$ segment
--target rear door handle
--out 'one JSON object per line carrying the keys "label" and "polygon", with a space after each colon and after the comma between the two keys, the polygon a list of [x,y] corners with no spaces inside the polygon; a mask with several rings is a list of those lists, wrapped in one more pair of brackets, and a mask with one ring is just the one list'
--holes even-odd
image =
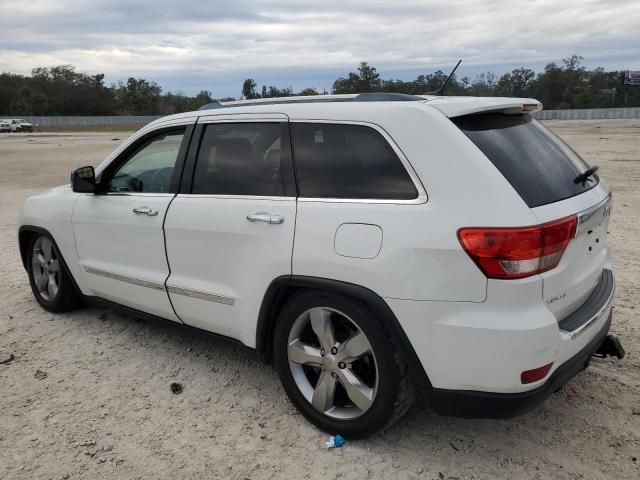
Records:
{"label": "rear door handle", "polygon": [[262,222],[270,224],[283,224],[285,219],[283,216],[277,215],[272,215],[266,212],[257,212],[259,213],[251,214],[247,215],[247,220],[251,222]]}
{"label": "rear door handle", "polygon": [[139,207],[133,209],[133,212],[138,215],[157,216],[158,214],[158,210],[152,208],[146,207]]}

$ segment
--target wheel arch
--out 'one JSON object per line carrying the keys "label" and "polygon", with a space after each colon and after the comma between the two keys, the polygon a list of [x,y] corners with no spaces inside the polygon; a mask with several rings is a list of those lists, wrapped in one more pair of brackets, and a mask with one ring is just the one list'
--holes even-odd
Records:
{"label": "wheel arch", "polygon": [[256,332],[256,349],[258,353],[265,362],[270,363],[272,354],[273,334],[279,313],[290,297],[302,290],[316,290],[339,294],[362,301],[370,308],[376,311],[395,341],[414,381],[419,390],[425,390],[433,387],[413,347],[392,310],[382,297],[366,287],[338,280],[308,276],[292,275],[279,277],[273,280],[265,292],[259,313]]}
{"label": "wheel arch", "polygon": [[62,265],[70,279],[76,291],[82,296],[82,292],[77,283],[71,271],[68,266],[60,248],[55,238],[50,231],[42,227],[30,225],[23,225],[19,227],[18,234],[18,241],[21,258],[25,270],[27,270],[27,259],[29,242],[34,235],[41,234],[47,235],[51,240],[60,254],[62,261]]}
{"label": "wheel arch", "polygon": [[55,240],[49,231],[41,227],[34,226],[30,225],[24,225],[19,228],[18,233],[18,241],[21,258],[23,266],[26,271],[27,267],[27,251],[29,242],[33,235],[38,234],[45,234],[49,236],[55,244]]}

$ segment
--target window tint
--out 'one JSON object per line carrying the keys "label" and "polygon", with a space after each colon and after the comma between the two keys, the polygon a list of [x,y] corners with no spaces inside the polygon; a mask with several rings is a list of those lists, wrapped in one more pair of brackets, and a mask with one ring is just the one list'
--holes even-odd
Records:
{"label": "window tint", "polygon": [[475,144],[490,160],[531,208],[565,199],[582,193],[594,187],[599,182],[596,174],[583,184],[573,182],[578,175],[588,169],[586,163],[566,144],[529,115],[506,115],[497,113],[464,116],[451,119]]}
{"label": "window tint", "polygon": [[286,124],[276,123],[238,123],[234,124],[211,124],[206,126],[199,150],[192,190],[194,194],[243,195],[268,196],[295,196],[295,187],[291,163],[291,156]]}
{"label": "window tint", "polygon": [[294,123],[292,127],[292,135],[297,178],[301,196],[315,198],[394,199],[403,200],[416,198],[418,193],[404,166],[386,140],[376,131],[370,127],[344,124]]}
{"label": "window tint", "polygon": [[111,179],[107,184],[106,191],[113,192],[169,193],[171,181],[179,150],[183,139],[184,131],[174,131],[157,135],[146,142],[141,146],[122,164],[116,169]]}

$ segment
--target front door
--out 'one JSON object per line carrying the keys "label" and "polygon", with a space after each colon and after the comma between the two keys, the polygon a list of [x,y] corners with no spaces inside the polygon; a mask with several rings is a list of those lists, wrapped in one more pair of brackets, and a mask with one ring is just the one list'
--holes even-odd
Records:
{"label": "front door", "polygon": [[165,282],[169,274],[164,243],[163,224],[167,210],[175,195],[188,139],[187,126],[176,126],[149,134],[136,142],[102,171],[99,177],[101,194],[81,194],[74,209],[72,220],[80,266],[93,295],[171,320],[179,321],[172,308],[165,287]]}
{"label": "front door", "polygon": [[199,131],[192,144],[199,145],[194,165],[185,167],[185,178],[193,177],[172,202],[165,223],[166,246],[171,273],[166,285],[172,303],[179,317],[187,324],[237,339],[250,346],[255,344],[256,321],[265,291],[274,278],[290,274],[296,212],[296,194],[293,174],[287,117],[283,115],[271,115],[268,119],[245,115],[237,120],[198,119]]}

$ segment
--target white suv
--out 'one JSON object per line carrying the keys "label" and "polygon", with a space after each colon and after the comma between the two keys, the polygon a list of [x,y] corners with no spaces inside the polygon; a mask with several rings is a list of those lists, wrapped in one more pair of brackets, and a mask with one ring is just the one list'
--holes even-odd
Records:
{"label": "white suv", "polygon": [[409,407],[416,391],[424,391],[437,412],[466,416],[505,417],[533,408],[587,365],[592,354],[623,356],[619,342],[608,334],[614,283],[606,230],[611,210],[609,189],[576,153],[529,115],[542,106],[531,99],[421,97],[391,94],[360,94],[212,104],[209,109],[162,118],[142,128],[95,169],[86,166],[72,173],[71,183],[26,200],[19,219],[19,246],[36,300],[48,311],[64,311],[82,300],[195,327],[236,340],[275,364],[289,398],[310,421],[327,431],[353,437],[368,435],[396,421]]}

